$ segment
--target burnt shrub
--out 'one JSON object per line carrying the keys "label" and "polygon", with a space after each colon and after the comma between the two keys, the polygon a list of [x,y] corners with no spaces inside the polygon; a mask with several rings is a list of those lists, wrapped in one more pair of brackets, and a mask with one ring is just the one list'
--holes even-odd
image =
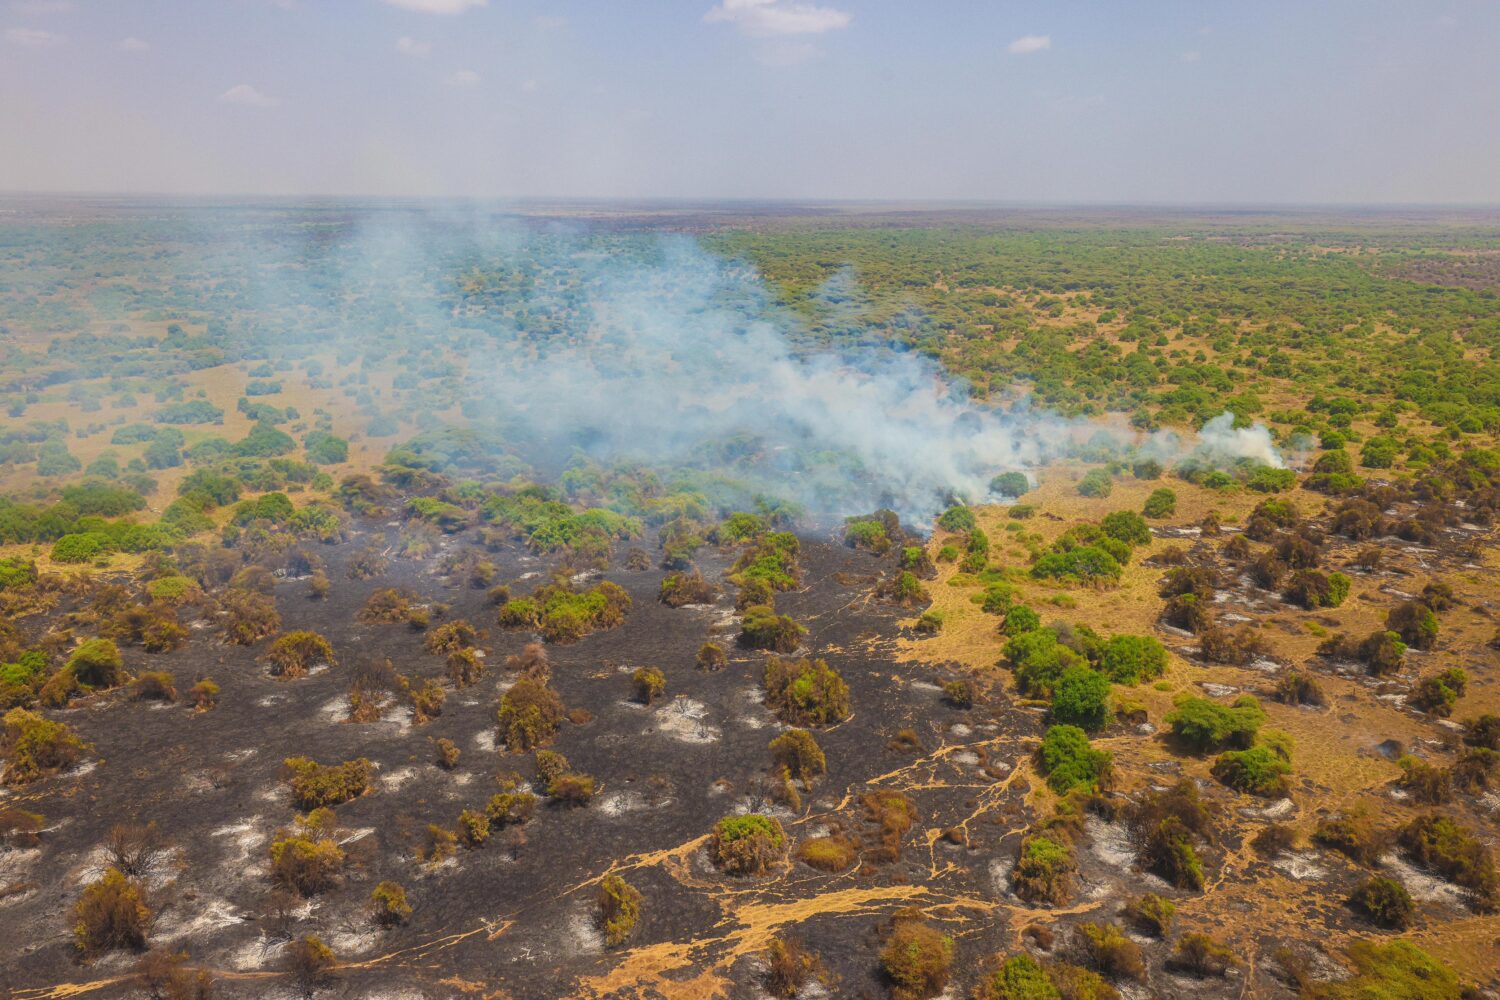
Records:
{"label": "burnt shrub", "polygon": [[128,877],[137,878],[149,875],[165,862],[170,849],[168,842],[156,823],[152,821],[146,824],[115,824],[107,833],[102,847],[110,864]]}
{"label": "burnt shrub", "polygon": [[539,643],[528,643],[521,652],[507,657],[505,666],[508,671],[522,673],[525,677],[545,683],[551,677],[551,666],[545,647]]}
{"label": "burnt shrub", "polygon": [[506,826],[523,824],[531,818],[535,811],[537,799],[534,794],[520,789],[519,784],[513,784],[492,796],[486,805],[486,814],[492,825]]}
{"label": "burnt shrub", "polygon": [[767,650],[780,653],[794,652],[800,644],[806,629],[788,616],[777,615],[772,607],[765,605],[756,605],[744,609],[739,638],[740,644],[746,648]]}
{"label": "burnt shrub", "polygon": [[1197,841],[1210,839],[1213,828],[1213,817],[1208,805],[1200,798],[1196,785],[1185,779],[1166,790],[1148,790],[1128,808],[1127,822],[1132,841],[1145,867],[1179,888],[1201,889],[1204,882],[1204,871],[1195,845]]}
{"label": "burnt shrub", "polygon": [[801,729],[790,729],[771,741],[769,747],[775,767],[784,769],[790,777],[801,782],[806,788],[810,788],[814,780],[826,772],[826,758],[811,732]]}
{"label": "burnt shrub", "polygon": [[435,741],[435,746],[438,765],[447,770],[451,770],[457,766],[461,753],[460,747],[449,738],[440,738]]}
{"label": "burnt shrub", "polygon": [[709,642],[701,646],[695,658],[696,669],[712,672],[724,669],[728,664],[728,658],[724,648],[715,643]]}
{"label": "burnt shrub", "polygon": [[1486,713],[1464,723],[1464,740],[1468,745],[1500,752],[1500,715]]}
{"label": "burnt shrub", "polygon": [[1169,964],[1174,968],[1200,978],[1223,978],[1231,967],[1239,962],[1229,948],[1207,935],[1199,933],[1186,934],[1179,940]]}
{"label": "burnt shrub", "polygon": [[373,768],[369,759],[360,758],[335,765],[321,765],[307,757],[289,757],[284,760],[284,779],[290,787],[294,801],[298,808],[308,810],[337,805],[352,800],[368,791]]}
{"label": "burnt shrub", "polygon": [[74,943],[79,952],[87,958],[115,949],[139,950],[144,948],[154,917],[143,886],[111,866],[98,879],[86,886],[72,910]]}
{"label": "burnt shrub", "polygon": [[892,996],[897,1000],[926,1000],[941,993],[949,979],[955,951],[954,939],[912,916],[901,914],[895,923],[880,952],[881,968],[891,984]]}
{"label": "burnt shrub", "polygon": [[1065,903],[1071,894],[1078,869],[1071,837],[1065,827],[1058,826],[1029,834],[1019,843],[1017,860],[1011,874],[1012,886],[1019,897],[1030,903],[1056,906]]}
{"label": "burnt shrub", "polygon": [[284,634],[275,640],[268,649],[264,657],[273,676],[283,679],[292,679],[304,676],[313,667],[320,664],[336,667],[337,661],[330,643],[318,633],[305,630],[299,630]]}
{"label": "burnt shrub", "polygon": [[967,709],[973,707],[976,701],[976,692],[974,683],[965,677],[944,682],[942,688],[944,699],[952,706],[959,709]]}
{"label": "burnt shrub", "polygon": [[1158,938],[1166,938],[1170,930],[1176,911],[1175,903],[1164,897],[1153,893],[1141,896],[1128,902],[1124,910],[1126,917],[1140,929]]}
{"label": "burnt shrub", "polygon": [[484,660],[480,658],[476,650],[471,648],[459,648],[448,654],[446,662],[446,674],[457,690],[466,688],[478,682],[484,671]]}
{"label": "burnt shrub", "polygon": [[18,707],[9,710],[3,717],[3,730],[0,734],[0,749],[7,760],[0,782],[9,785],[22,785],[70,767],[78,761],[87,746],[66,725]]}
{"label": "burnt shrub", "polygon": [[1313,842],[1323,847],[1339,851],[1357,863],[1368,867],[1375,865],[1391,843],[1390,833],[1377,828],[1373,819],[1365,809],[1357,808],[1337,816],[1324,818],[1318,822],[1312,835]]}
{"label": "burnt shrub", "polygon": [[446,655],[473,648],[478,643],[479,635],[472,623],[459,619],[441,625],[428,632],[424,640],[424,647],[427,652],[440,655]]}
{"label": "burnt shrub", "polygon": [[568,772],[557,776],[550,781],[547,787],[547,793],[560,805],[574,807],[586,805],[595,795],[595,782],[592,776],[574,772]]}
{"label": "burnt shrub", "polygon": [[1387,630],[1394,632],[1410,647],[1423,650],[1431,649],[1436,641],[1439,629],[1435,614],[1428,605],[1415,601],[1405,601],[1388,612],[1385,624]]}
{"label": "burnt shrub", "polygon": [[1144,980],[1145,968],[1141,948],[1116,925],[1085,922],[1075,927],[1075,946],[1084,964],[1111,978],[1119,979]]}
{"label": "burnt shrub", "polygon": [[187,967],[187,953],[174,952],[169,949],[158,947],[141,956],[135,967],[135,973],[150,1000],[211,1000],[213,993],[213,980],[208,971]]}
{"label": "burnt shrub", "polygon": [[1470,832],[1450,818],[1436,814],[1428,814],[1416,818],[1399,830],[1397,842],[1407,856],[1416,863],[1469,890],[1473,907],[1483,913],[1495,910],[1500,887],[1490,849]]}
{"label": "burnt shrub", "polygon": [[1296,838],[1294,829],[1283,824],[1270,823],[1257,833],[1250,842],[1253,849],[1263,857],[1274,859],[1291,850],[1295,844]]}
{"label": "burnt shrub", "polygon": [[281,619],[273,596],[249,590],[230,589],[224,592],[219,600],[221,613],[221,633],[226,641],[239,645],[250,645],[275,633],[281,626]]}
{"label": "burnt shrub", "polygon": [[1395,930],[1405,930],[1412,925],[1415,914],[1415,906],[1409,892],[1398,882],[1386,877],[1374,876],[1366,880],[1355,889],[1349,900],[1350,905],[1379,927]]}
{"label": "burnt shrub", "polygon": [[189,692],[189,701],[196,711],[207,711],[217,706],[220,694],[220,689],[218,684],[210,679],[205,678],[196,682]]}
{"label": "burnt shrub", "polygon": [[710,854],[716,866],[730,875],[747,875],[763,873],[787,854],[787,837],[780,823],[774,818],[756,814],[726,816],[715,825],[710,842]]}
{"label": "burnt shrub", "polygon": [[1201,653],[1208,663],[1242,666],[1249,664],[1263,651],[1264,644],[1257,630],[1249,624],[1243,624],[1231,630],[1212,625],[1200,632]]}
{"label": "burnt shrub", "polygon": [[788,660],[773,656],[768,659],[763,676],[766,704],[782,721],[790,725],[817,726],[841,721],[850,715],[849,687],[840,674],[821,659]]}
{"label": "burnt shrub", "polygon": [[816,980],[821,981],[825,974],[819,961],[795,940],[783,937],[773,937],[767,945],[765,959],[767,969],[765,981],[765,987],[772,996],[784,1000],[793,1000],[809,982]]}
{"label": "burnt shrub", "polygon": [[272,841],[269,851],[271,875],[278,884],[302,896],[314,895],[334,887],[343,871],[346,855],[334,839],[297,832],[280,831]]}
{"label": "burnt shrub", "polygon": [[1454,787],[1467,794],[1476,795],[1493,790],[1497,787],[1497,775],[1500,775],[1500,753],[1484,748],[1471,748],[1464,752],[1451,768],[1451,779]]}
{"label": "burnt shrub", "polygon": [[172,674],[164,671],[148,671],[137,675],[129,684],[131,698],[137,700],[176,702],[177,692]]}
{"label": "burnt shrub", "polygon": [[467,848],[482,848],[490,836],[490,825],[488,817],[484,812],[464,808],[460,813],[457,822],[457,835]]}
{"label": "burnt shrub", "polygon": [[29,848],[37,846],[40,842],[40,833],[46,823],[42,814],[29,812],[12,806],[0,805],[0,848]]}
{"label": "burnt shrub", "polygon": [[640,667],[633,672],[630,679],[632,695],[635,700],[649,707],[666,690],[666,679],[662,671],[653,667]]}
{"label": "burnt shrub", "polygon": [[1291,705],[1305,705],[1322,706],[1326,704],[1326,696],[1316,678],[1310,674],[1291,669],[1279,678],[1275,690],[1275,698],[1284,704]]}
{"label": "burnt shrub", "polygon": [[287,975],[305,997],[312,997],[318,989],[327,987],[336,981],[337,958],[331,948],[315,935],[309,934],[291,942],[286,946],[283,964]]}
{"label": "burnt shrub", "polygon": [[599,920],[607,947],[616,947],[624,943],[631,935],[640,918],[643,899],[643,895],[618,875],[608,875],[601,881],[596,899],[599,912]]}
{"label": "burnt shrub", "polygon": [[399,883],[387,880],[377,884],[371,895],[371,911],[375,923],[383,927],[389,927],[404,924],[413,912],[405,890]]}
{"label": "burnt shrub", "polygon": [[698,569],[685,573],[673,573],[664,578],[661,584],[659,597],[660,601],[670,607],[677,608],[689,605],[714,603],[720,595],[720,589],[705,578]]}
{"label": "burnt shrub", "polygon": [[1340,606],[1348,594],[1350,587],[1349,577],[1337,572],[1326,575],[1316,570],[1304,569],[1294,572],[1282,591],[1283,598],[1306,609],[1331,608]]}
{"label": "burnt shrub", "polygon": [[549,744],[556,733],[563,711],[562,699],[543,681],[523,676],[500,699],[497,716],[502,741],[512,752],[522,752]]}
{"label": "burnt shrub", "polygon": [[1166,600],[1184,594],[1196,594],[1202,598],[1211,599],[1217,584],[1217,577],[1210,568],[1194,566],[1180,566],[1172,569],[1163,577],[1158,589],[1159,596]]}
{"label": "burnt shrub", "polygon": [[1355,648],[1356,658],[1365,664],[1369,673],[1375,676],[1379,676],[1397,671],[1404,665],[1407,645],[1396,631],[1385,630],[1373,632]]}
{"label": "burnt shrub", "polygon": [[865,821],[874,826],[874,841],[867,854],[873,862],[892,863],[899,859],[903,839],[915,823],[917,816],[916,804],[903,793],[892,790],[880,790],[867,793],[860,798]]}

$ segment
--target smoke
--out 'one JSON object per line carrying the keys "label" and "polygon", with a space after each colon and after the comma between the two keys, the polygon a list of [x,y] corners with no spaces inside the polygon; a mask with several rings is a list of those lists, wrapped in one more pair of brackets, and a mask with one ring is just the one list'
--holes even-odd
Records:
{"label": "smoke", "polygon": [[640,463],[665,471],[692,469],[740,484],[744,491],[791,499],[817,515],[845,515],[891,507],[911,525],[924,525],[949,503],[985,501],[992,477],[1010,470],[1032,471],[1079,448],[1123,458],[1139,454],[1168,463],[1186,457],[1221,468],[1243,460],[1282,465],[1265,427],[1235,428],[1230,414],[1213,419],[1193,438],[1165,432],[1144,436],[1117,423],[1068,419],[1015,402],[1003,407],[978,404],[929,358],[892,348],[859,322],[867,300],[853,269],[842,268],[810,297],[826,335],[814,337],[805,319],[778,302],[752,267],[706,251],[692,236],[610,232],[596,227],[534,226],[431,210],[353,214],[337,225],[294,238],[275,228],[266,245],[247,251],[244,239],[227,255],[249,265],[239,337],[265,351],[283,317],[298,318],[301,350],[358,343],[367,369],[393,363],[425,380],[403,392],[430,426],[450,403],[460,404],[465,418],[493,430],[513,455],[546,472],[558,472],[583,455],[601,464]]}

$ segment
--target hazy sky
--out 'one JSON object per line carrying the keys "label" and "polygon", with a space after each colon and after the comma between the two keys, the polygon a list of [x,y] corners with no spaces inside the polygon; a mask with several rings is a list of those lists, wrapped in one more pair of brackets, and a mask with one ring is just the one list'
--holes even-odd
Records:
{"label": "hazy sky", "polygon": [[877,198],[1148,202],[1500,202],[1500,3],[1495,0],[1235,0],[1231,2],[919,0],[0,0],[0,190],[547,196]]}

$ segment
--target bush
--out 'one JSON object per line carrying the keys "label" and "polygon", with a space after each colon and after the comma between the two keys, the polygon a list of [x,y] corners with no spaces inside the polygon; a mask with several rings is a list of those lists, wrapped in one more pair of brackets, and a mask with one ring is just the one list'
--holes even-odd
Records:
{"label": "bush", "polygon": [[1453,972],[1408,941],[1398,940],[1382,943],[1359,939],[1349,946],[1347,953],[1356,970],[1351,978],[1309,984],[1303,995],[1310,1000],[1437,1000],[1459,1000],[1466,995]]}
{"label": "bush", "polygon": [[755,605],[745,609],[739,636],[739,643],[746,648],[767,650],[780,653],[795,652],[807,630],[789,617],[776,614],[772,607],[765,605]]}
{"label": "bush", "polygon": [[1106,498],[1112,493],[1113,481],[1109,472],[1104,469],[1092,469],[1079,482],[1077,490],[1081,496],[1093,498]]}
{"label": "bush", "polygon": [[700,571],[695,569],[688,573],[673,573],[664,578],[660,587],[659,597],[660,601],[670,607],[677,608],[689,605],[714,603],[720,595],[719,588],[704,578]]}
{"label": "bush", "polygon": [[1150,544],[1152,535],[1149,528],[1141,515],[1130,511],[1116,511],[1105,516],[1100,523],[1100,528],[1105,536],[1133,546]]}
{"label": "bush", "polygon": [[799,859],[811,867],[826,872],[835,872],[844,871],[854,863],[858,856],[858,846],[847,838],[836,835],[828,835],[808,838],[800,843],[797,851]]}
{"label": "bush", "polygon": [[1197,788],[1191,781],[1183,780],[1165,791],[1148,790],[1129,811],[1128,820],[1132,839],[1137,847],[1144,866],[1178,887],[1200,890],[1204,883],[1204,872],[1194,844],[1196,838],[1206,838],[1212,831],[1212,815],[1199,796]]}
{"label": "bush", "polygon": [[1458,698],[1466,692],[1468,677],[1463,668],[1451,667],[1438,674],[1421,678],[1413,690],[1409,700],[1418,708],[1438,717],[1445,718],[1450,716]]}
{"label": "bush", "polygon": [[976,520],[971,509],[964,506],[955,506],[947,509],[938,519],[938,526],[945,531],[957,534],[962,534],[972,531],[976,526]]}
{"label": "bush", "polygon": [[631,674],[631,686],[634,698],[643,704],[649,706],[666,690],[666,677],[659,669],[652,667],[639,667]]}
{"label": "bush", "polygon": [[1278,679],[1275,694],[1278,701],[1290,705],[1308,705],[1321,706],[1326,704],[1326,698],[1318,681],[1311,675],[1295,670],[1290,670]]}
{"label": "bush", "polygon": [[561,698],[544,681],[523,676],[500,699],[497,716],[502,741],[512,752],[523,752],[549,744],[556,732],[563,713]]}
{"label": "bush", "polygon": [[283,679],[292,679],[304,676],[314,665],[325,664],[332,667],[338,664],[330,643],[317,632],[299,630],[282,635],[271,644],[264,657],[270,666],[270,671],[273,676]]}
{"label": "bush", "polygon": [[1404,930],[1412,925],[1415,913],[1415,906],[1409,892],[1399,883],[1389,878],[1376,876],[1368,879],[1356,888],[1349,901],[1351,906],[1362,913],[1376,925],[1387,929]]}
{"label": "bush", "polygon": [[1369,866],[1376,865],[1391,841],[1389,835],[1377,829],[1368,813],[1362,809],[1356,809],[1335,817],[1325,818],[1317,824],[1312,835],[1313,842],[1321,846],[1337,850],[1359,864]]}
{"label": "bush", "polygon": [[369,759],[360,758],[335,765],[321,765],[306,757],[291,757],[284,760],[285,779],[290,787],[294,801],[298,808],[308,810],[339,805],[363,794],[368,790],[373,768]]}
{"label": "bush", "polygon": [[1176,513],[1177,497],[1175,491],[1169,488],[1158,488],[1151,493],[1145,502],[1142,511],[1145,517],[1156,519],[1171,517]]}
{"label": "bush", "polygon": [[389,927],[405,923],[413,911],[408,901],[405,889],[398,883],[386,880],[377,884],[371,895],[371,905],[375,922],[381,926]]}
{"label": "bush", "polygon": [[1267,746],[1256,746],[1244,751],[1226,751],[1217,758],[1211,769],[1213,776],[1227,786],[1240,792],[1267,797],[1281,797],[1289,793],[1291,765]]}
{"label": "bush", "polygon": [[944,699],[952,706],[959,709],[970,709],[978,699],[974,683],[965,677],[944,682],[942,688]]}
{"label": "bush", "polygon": [[1152,892],[1129,902],[1125,909],[1126,916],[1141,929],[1159,938],[1166,938],[1170,930],[1175,914],[1176,908],[1173,902]]}
{"label": "bush", "polygon": [[1200,978],[1225,976],[1230,966],[1238,964],[1238,960],[1230,949],[1203,933],[1186,934],[1179,940],[1172,959],[1173,966]]}
{"label": "bush", "polygon": [[1489,912],[1495,908],[1500,887],[1490,849],[1470,832],[1446,816],[1430,814],[1418,817],[1399,830],[1397,841],[1412,861],[1469,890],[1473,907],[1482,912]]}
{"label": "bush", "polygon": [[849,687],[839,673],[822,660],[803,659],[794,661],[771,656],[767,662],[763,678],[766,705],[786,724],[801,726],[820,726],[842,721],[850,715]]}
{"label": "bush", "polygon": [[310,934],[286,944],[285,964],[288,975],[306,997],[311,997],[317,989],[329,985],[336,977],[337,959],[333,951],[317,936]]}
{"label": "bush", "polygon": [[269,851],[272,878],[280,885],[303,896],[315,895],[334,886],[342,872],[346,858],[343,851],[333,839],[326,837],[316,838],[281,831],[272,841]]}
{"label": "bush", "polygon": [[1263,644],[1255,628],[1245,623],[1232,631],[1214,626],[1203,628],[1200,633],[1201,654],[1208,663],[1243,666],[1248,664],[1261,652]]}
{"label": "bush", "polygon": [[1086,666],[1074,666],[1065,670],[1055,685],[1050,715],[1055,722],[1078,727],[1088,732],[1098,732],[1108,723],[1111,690],[1109,678]]}
{"label": "bush", "polygon": [[73,651],[63,669],[84,688],[94,689],[116,687],[126,680],[122,657],[115,643],[107,639],[93,639],[82,643]]}
{"label": "bush", "polygon": [[115,949],[143,950],[153,921],[153,913],[146,900],[143,887],[111,866],[98,879],[86,886],[72,910],[75,947],[87,958]]}
{"label": "bush", "polygon": [[65,769],[76,763],[87,747],[65,724],[51,720],[17,706],[3,716],[3,736],[0,740],[0,748],[6,756],[6,765],[0,781],[8,785],[22,785]]}
{"label": "bush", "polygon": [[728,659],[725,650],[716,643],[709,642],[703,644],[700,648],[695,659],[695,665],[697,669],[711,672],[715,672],[724,669],[728,664]]}
{"label": "bush", "polygon": [[160,671],[142,672],[130,684],[130,696],[136,700],[149,700],[169,702],[175,702],[177,697],[174,679],[171,673]]}
{"label": "bush", "polygon": [[1335,572],[1326,576],[1317,570],[1303,569],[1295,572],[1282,591],[1282,596],[1287,600],[1307,609],[1330,608],[1341,606],[1350,591],[1350,579],[1343,574]]}
{"label": "bush", "polygon": [[1386,629],[1397,634],[1408,646],[1423,650],[1431,649],[1436,640],[1439,629],[1435,614],[1427,605],[1416,601],[1408,601],[1394,607],[1387,615],[1385,624]]}
{"label": "bush", "polygon": [[1165,718],[1175,736],[1200,753],[1228,746],[1249,748],[1266,716],[1254,696],[1242,695],[1228,708],[1202,697],[1190,696],[1178,701],[1176,709]]}
{"label": "bush", "polygon": [[195,683],[189,694],[189,701],[196,710],[205,711],[217,706],[220,693],[220,685],[209,679],[204,679]]}
{"label": "bush", "polygon": [[1123,684],[1135,684],[1160,677],[1165,671],[1167,664],[1167,654],[1164,646],[1152,636],[1116,635],[1105,642],[1100,653],[1099,668],[1113,682]]}
{"label": "bush", "polygon": [[1001,634],[1011,637],[1018,636],[1039,629],[1041,624],[1039,615],[1032,609],[1024,605],[1017,604],[1010,607],[1006,611],[1000,630]]}
{"label": "bush", "polygon": [[917,919],[898,919],[880,952],[881,968],[892,984],[892,996],[898,1000],[925,1000],[941,993],[949,979],[955,948],[954,939]]}
{"label": "bush", "polygon": [[1076,788],[1091,793],[1101,790],[1107,783],[1111,772],[1112,756],[1108,751],[1092,749],[1084,729],[1071,725],[1053,725],[1045,734],[1038,756],[1041,772],[1047,779],[1049,787],[1058,795],[1066,795]]}
{"label": "bush", "polygon": [[746,814],[722,818],[715,826],[710,843],[710,854],[716,866],[732,875],[761,874],[786,855],[787,839],[784,830],[777,819],[757,814]]}
{"label": "bush", "polygon": [[618,875],[607,875],[600,883],[597,899],[606,947],[615,947],[625,942],[630,936],[639,920],[643,896]]}
{"label": "bush", "polygon": [[1079,948],[1085,959],[1085,963],[1111,978],[1141,980],[1145,978],[1145,966],[1139,946],[1127,937],[1118,926],[1111,924],[1098,924],[1086,922],[1078,925],[1076,929]]}
{"label": "bush", "polygon": [[1001,497],[1018,498],[1030,490],[1031,486],[1028,478],[1024,472],[1012,471],[999,474],[992,478],[989,485],[991,493]]}
{"label": "bush", "polygon": [[1032,566],[1030,573],[1036,579],[1100,586],[1118,581],[1123,571],[1119,559],[1100,545],[1083,545],[1064,551],[1053,551],[1045,553]]}
{"label": "bush", "polygon": [[767,972],[765,986],[772,996],[786,1000],[793,1000],[811,980],[821,980],[823,976],[821,965],[815,957],[807,952],[795,941],[777,936],[769,941],[766,952]]}
{"label": "bush", "polygon": [[1071,893],[1077,866],[1070,838],[1060,830],[1027,835],[1019,845],[1017,860],[1011,875],[1012,884],[1018,896],[1027,902],[1062,905]]}
{"label": "bush", "polygon": [[771,740],[769,745],[774,767],[785,770],[790,777],[801,782],[806,788],[810,788],[814,780],[826,772],[826,756],[811,733],[802,729],[791,729]]}
{"label": "bush", "polygon": [[557,776],[549,782],[546,792],[560,804],[573,807],[586,805],[592,798],[595,793],[595,782],[591,776],[579,773],[569,772]]}
{"label": "bush", "polygon": [[1421,761],[1409,755],[1404,755],[1397,761],[1403,772],[1399,785],[1408,792],[1415,801],[1427,804],[1439,804],[1449,801],[1452,793],[1452,774],[1449,770],[1439,768]]}
{"label": "bush", "polygon": [[974,995],[976,1000],[1061,1000],[1061,995],[1047,973],[1037,962],[1026,955],[1017,955],[1006,960],[1000,968],[983,979]]}

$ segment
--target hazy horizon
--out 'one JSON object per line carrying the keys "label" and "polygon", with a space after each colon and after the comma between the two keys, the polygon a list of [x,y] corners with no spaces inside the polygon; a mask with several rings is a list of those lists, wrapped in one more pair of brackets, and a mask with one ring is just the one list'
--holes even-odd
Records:
{"label": "hazy horizon", "polygon": [[1415,5],[1390,2],[1111,5],[990,4],[972,0],[922,6],[888,0],[671,0],[650,6],[527,0],[223,0],[189,5],[169,0],[11,0],[0,5],[0,128],[15,141],[0,166],[0,190],[18,193],[236,197],[453,198],[516,201],[774,202],[1186,207],[1476,207],[1500,204],[1500,134],[1482,123],[1500,120],[1500,7],[1474,0]]}

